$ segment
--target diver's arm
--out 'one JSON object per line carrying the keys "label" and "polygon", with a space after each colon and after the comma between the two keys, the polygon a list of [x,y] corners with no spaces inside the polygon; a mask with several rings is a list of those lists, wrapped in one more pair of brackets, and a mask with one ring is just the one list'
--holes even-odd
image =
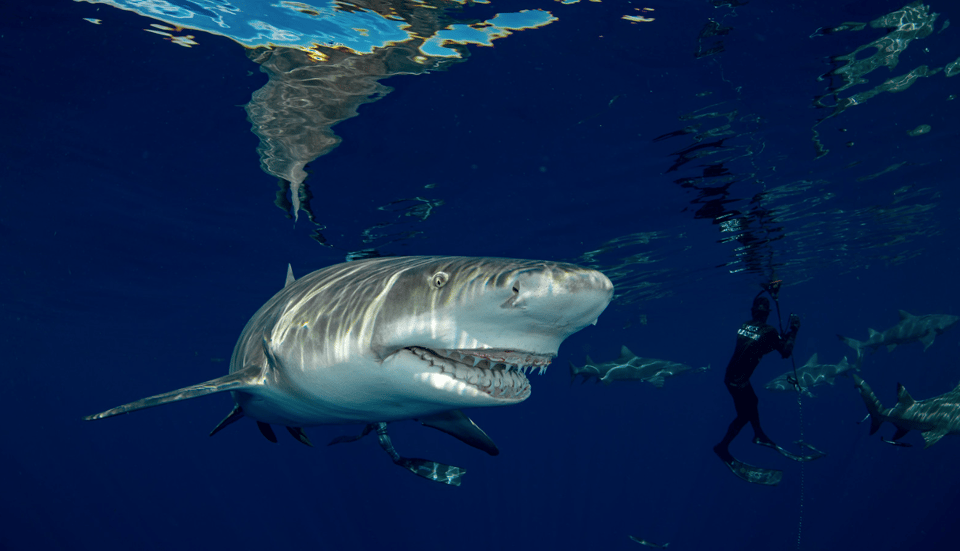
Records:
{"label": "diver's arm", "polygon": [[787,332],[780,336],[779,344],[777,348],[783,359],[789,358],[792,354],[796,338],[800,325],[800,320],[799,316],[795,314],[791,314],[789,320],[789,324]]}

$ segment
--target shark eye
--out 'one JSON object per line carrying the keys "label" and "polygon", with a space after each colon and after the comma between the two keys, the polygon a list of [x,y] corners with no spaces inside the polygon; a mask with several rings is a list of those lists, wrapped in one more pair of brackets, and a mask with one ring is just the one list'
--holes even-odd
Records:
{"label": "shark eye", "polygon": [[432,276],[432,281],[433,285],[437,288],[441,288],[445,285],[449,278],[449,276],[446,272],[440,271]]}
{"label": "shark eye", "polygon": [[512,292],[515,294],[519,294],[520,289],[518,288],[520,287],[518,282],[515,282],[512,287]]}

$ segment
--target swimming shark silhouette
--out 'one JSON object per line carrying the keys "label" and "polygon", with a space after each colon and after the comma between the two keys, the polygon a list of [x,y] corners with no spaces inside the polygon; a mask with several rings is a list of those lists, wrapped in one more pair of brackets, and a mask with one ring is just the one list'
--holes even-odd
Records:
{"label": "swimming shark silhouette", "polygon": [[796,391],[793,380],[798,379],[804,395],[814,397],[809,388],[825,384],[833,385],[838,375],[848,376],[848,371],[855,370],[859,371],[861,362],[850,364],[845,356],[838,364],[819,364],[818,356],[815,352],[803,366],[794,371],[788,371],[773,379],[765,385],[766,389],[772,391]]}
{"label": "swimming shark silhouette", "polygon": [[710,368],[710,365],[699,368],[694,368],[688,365],[660,359],[638,357],[624,345],[621,349],[620,355],[616,360],[599,364],[593,361],[590,356],[586,356],[586,364],[582,367],[577,367],[570,361],[571,384],[579,374],[584,376],[582,383],[592,377],[607,384],[617,380],[628,380],[649,382],[658,388],[663,388],[666,378],[675,376],[688,371],[702,372]]}
{"label": "swimming shark silhouette", "polygon": [[852,377],[868,410],[871,421],[870,434],[875,434],[883,422],[891,422],[897,429],[889,443],[894,443],[911,430],[920,430],[926,444],[925,448],[934,444],[947,434],[960,434],[960,385],[947,393],[931,398],[918,401],[914,400],[905,388],[899,383],[897,392],[898,398],[896,406],[889,408],[884,408],[869,385],[858,375],[854,373]]}
{"label": "swimming shark silhouette", "polygon": [[135,401],[85,418],[95,420],[191,398],[230,391],[236,404],[210,435],[245,416],[254,419],[266,438],[277,441],[270,424],[284,425],[301,443],[310,444],[302,428],[321,424],[362,423],[377,429],[381,444],[393,458],[396,454],[385,433],[385,422],[414,418],[495,456],[498,448],[459,408],[511,405],[527,399],[532,394],[527,372],[544,372],[566,337],[595,322],[612,298],[613,284],[601,272],[569,264],[546,261],[459,257],[396,257],[368,259],[330,266],[295,280],[289,267],[286,286],[257,311],[244,328],[233,351],[228,374],[203,383]]}
{"label": "swimming shark silhouette", "polygon": [[863,351],[868,348],[874,351],[883,346],[887,347],[888,351],[892,351],[899,345],[918,341],[924,344],[924,351],[932,345],[936,336],[957,324],[960,317],[952,315],[935,314],[915,316],[903,310],[899,310],[900,321],[894,326],[882,332],[872,329],[868,329],[869,338],[865,341],[860,341],[839,335],[838,338],[856,350],[859,358],[863,356]]}

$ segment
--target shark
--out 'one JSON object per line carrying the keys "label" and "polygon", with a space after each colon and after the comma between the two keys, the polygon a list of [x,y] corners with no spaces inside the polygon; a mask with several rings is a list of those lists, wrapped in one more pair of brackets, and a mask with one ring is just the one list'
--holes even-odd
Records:
{"label": "shark", "polygon": [[798,380],[803,394],[810,397],[814,396],[808,389],[812,387],[824,384],[833,385],[837,376],[847,376],[851,370],[860,370],[861,361],[851,365],[845,356],[838,364],[820,364],[818,360],[818,354],[814,353],[803,366],[794,371],[788,371],[773,379],[765,385],[766,389],[772,391],[794,391],[795,387],[792,381]]}
{"label": "shark", "polygon": [[365,434],[376,429],[381,445],[397,463],[424,477],[458,486],[461,471],[441,464],[398,456],[386,432],[386,423],[412,419],[442,431],[492,455],[499,453],[495,444],[461,409],[519,404],[532,395],[528,374],[545,372],[564,339],[597,321],[613,297],[613,283],[600,271],[560,262],[479,257],[433,257],[376,257],[333,265],[296,279],[288,265],[286,284],[250,318],[234,347],[228,374],[202,383],[134,401],[84,418],[91,421],[207,395],[230,392],[234,402],[233,410],[212,430],[211,435],[242,418],[253,419],[266,439],[277,442],[272,426],[284,426],[296,440],[311,445],[302,428],[330,424],[366,424]]}
{"label": "shark", "polygon": [[892,327],[882,332],[878,332],[872,328],[868,329],[868,339],[864,341],[837,335],[839,339],[853,348],[857,351],[858,357],[862,357],[864,350],[869,349],[875,352],[878,348],[886,346],[888,351],[892,351],[899,345],[918,341],[923,343],[925,352],[933,343],[936,336],[956,325],[960,317],[946,314],[913,315],[903,310],[899,310],[900,321]]}
{"label": "shark", "polygon": [[593,361],[590,356],[586,356],[586,364],[582,367],[577,367],[570,361],[571,384],[579,374],[583,376],[583,382],[591,378],[596,378],[597,382],[608,384],[616,380],[623,380],[646,381],[658,388],[663,388],[666,378],[690,371],[702,372],[709,369],[710,365],[698,368],[694,368],[688,365],[660,359],[638,357],[624,345],[618,358],[613,361],[599,364]]}
{"label": "shark", "polygon": [[960,434],[960,385],[946,393],[935,397],[917,401],[913,398],[902,384],[898,384],[897,392],[898,398],[897,404],[891,408],[884,408],[872,389],[859,375],[853,372],[852,377],[867,408],[871,420],[870,435],[875,434],[883,422],[891,422],[897,429],[891,440],[884,441],[894,444],[911,430],[919,430],[925,442],[925,448],[935,444],[944,436],[950,434]]}

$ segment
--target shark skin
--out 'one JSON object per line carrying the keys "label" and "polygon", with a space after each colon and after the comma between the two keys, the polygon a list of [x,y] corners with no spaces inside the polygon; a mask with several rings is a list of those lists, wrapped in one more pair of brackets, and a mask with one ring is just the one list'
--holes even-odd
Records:
{"label": "shark skin", "polygon": [[881,347],[886,346],[888,351],[892,351],[899,345],[920,341],[924,346],[924,351],[932,345],[936,336],[956,325],[960,317],[946,314],[913,315],[903,310],[899,311],[900,321],[895,325],[881,333],[871,328],[867,330],[869,335],[867,341],[860,341],[837,334],[838,338],[856,350],[859,358],[863,356],[864,350],[869,349],[874,352]]}
{"label": "shark skin", "polygon": [[646,381],[658,388],[663,388],[666,378],[675,376],[688,371],[704,372],[711,367],[694,368],[685,364],[658,359],[638,357],[625,346],[622,346],[620,355],[615,361],[597,364],[588,356],[586,357],[587,365],[578,368],[570,362],[571,382],[579,375],[583,375],[583,383],[590,378],[596,378],[598,382],[609,384],[615,381]]}
{"label": "shark skin", "polygon": [[875,434],[883,422],[891,422],[897,429],[891,440],[883,440],[888,443],[894,444],[911,430],[920,431],[925,443],[925,449],[938,442],[943,436],[950,434],[960,434],[960,385],[947,393],[932,398],[916,401],[902,385],[898,384],[898,402],[893,408],[884,408],[870,386],[857,374],[853,372],[852,377],[868,410],[871,421],[870,434]]}
{"label": "shark skin", "polygon": [[236,406],[211,434],[246,416],[256,421],[263,435],[275,442],[270,424],[284,425],[299,441],[309,444],[301,427],[331,424],[361,423],[384,431],[380,439],[385,448],[385,422],[415,419],[495,455],[496,446],[459,408],[513,405],[524,401],[532,394],[527,372],[544,372],[564,339],[596,321],[613,296],[613,285],[603,273],[574,265],[547,261],[460,257],[390,257],[361,260],[330,266],[295,280],[288,268],[287,285],[256,312],[244,328],[232,353],[229,374],[200,384],[146,398],[84,418],[94,420],[205,395],[230,391]]}
{"label": "shark skin", "polygon": [[[861,362],[850,364],[845,356],[838,364],[819,364],[818,356],[815,352],[804,365],[796,370],[796,376],[799,381],[803,394],[810,397],[814,397],[809,388],[825,384],[834,385],[836,377],[841,375],[848,377],[851,370],[859,371]],[[768,382],[764,387],[770,391],[792,391],[796,390],[792,381],[795,375],[792,370],[782,374]]]}

